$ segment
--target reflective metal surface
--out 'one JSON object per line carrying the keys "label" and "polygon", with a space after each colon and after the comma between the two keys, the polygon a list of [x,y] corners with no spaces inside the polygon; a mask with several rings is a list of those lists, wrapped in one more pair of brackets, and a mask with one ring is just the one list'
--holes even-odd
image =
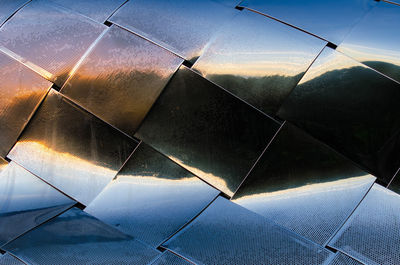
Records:
{"label": "reflective metal surface", "polygon": [[99,221],[93,217],[76,208],[74,208],[8,244],[4,248],[8,251],[22,260],[30,264],[122,264],[147,264],[159,255],[159,252],[146,246],[138,241]]}
{"label": "reflective metal surface", "polygon": [[300,1],[286,0],[271,0],[267,1],[261,0],[244,0],[239,6],[247,7],[283,21],[301,29],[309,32],[338,45],[352,28],[355,25],[359,22],[364,15],[376,5],[376,1],[366,0],[326,0],[322,1],[316,0],[304,0]]}
{"label": "reflective metal surface", "polygon": [[358,259],[367,264],[400,264],[400,196],[397,194],[375,183],[371,190],[347,222],[330,243],[333,247],[339,249],[343,252]]}
{"label": "reflective metal surface", "polygon": [[112,26],[99,41],[94,49],[63,88],[61,92],[83,107],[114,126],[129,134],[133,135],[135,131],[161,92],[172,75],[184,60],[163,49],[117,26]]}
{"label": "reflective metal surface", "polygon": [[96,1],[90,0],[50,0],[53,2],[63,6],[72,10],[72,11],[80,13],[92,19],[102,23],[109,17],[111,16],[113,12],[119,8],[122,4],[126,2],[126,0],[111,0],[113,1],[105,0],[94,0]]}
{"label": "reflective metal surface", "polygon": [[164,156],[142,142],[118,174],[116,179],[105,188],[88,206],[85,211],[105,222],[114,226],[118,229],[139,239],[154,247],[158,246],[181,227],[193,218],[220,193]]}
{"label": "reflective metal surface", "polygon": [[11,255],[7,253],[3,255],[0,254],[0,264],[3,265],[22,265],[26,264]]}
{"label": "reflective metal surface", "polygon": [[64,98],[52,89],[44,101],[17,143],[7,156],[80,202],[86,205],[109,183],[137,144],[136,142],[76,106]]}
{"label": "reflective metal surface", "polygon": [[356,260],[340,252],[337,252],[334,259],[328,264],[331,265],[363,265],[363,263],[359,262]]}
{"label": "reflective metal surface", "polygon": [[9,18],[20,8],[30,0],[2,0],[0,3],[0,26]]}
{"label": "reflective metal surface", "polygon": [[0,28],[0,43],[1,49],[6,51],[13,56],[33,68],[49,80],[60,86],[64,83],[69,73],[80,58],[106,27],[105,25],[94,22],[78,14],[74,14],[47,1],[43,0],[37,0],[29,3]]}
{"label": "reflective metal surface", "polygon": [[338,50],[367,65],[400,82],[400,35],[397,33],[400,26],[400,6],[389,4],[381,1],[368,15],[364,17],[360,23],[356,25],[338,48]]}
{"label": "reflective metal surface", "polygon": [[188,226],[167,242],[162,245],[168,249],[198,264],[265,264],[266,260],[270,264],[322,264],[332,255],[325,249],[294,234],[239,206],[219,196],[207,209]]}
{"label": "reflective metal surface", "polygon": [[168,84],[139,129],[136,136],[207,182],[229,195],[233,194],[251,167],[278,129],[279,124],[268,117],[263,115],[186,67],[181,67]]}
{"label": "reflective metal surface", "polygon": [[294,123],[356,162],[362,165],[379,176],[382,181],[388,183],[400,165],[399,154],[400,139],[398,135],[400,126],[400,111],[398,104],[400,97],[400,85],[363,65],[336,51],[326,48],[314,63],[284,103],[279,111],[278,116]]}
{"label": "reflective metal surface", "polygon": [[239,11],[234,8],[239,0],[228,0],[222,1],[204,0],[200,1],[194,0],[172,0],[168,1],[160,0],[137,0],[130,1],[118,10],[110,19],[110,21],[127,28],[143,36],[172,51],[186,59],[193,62],[198,58],[202,50],[221,25]]}
{"label": "reflective metal surface", "polygon": [[37,107],[51,86],[51,83],[13,59],[0,52],[0,133],[0,157],[5,157],[16,141],[20,133],[27,123]]}
{"label": "reflective metal surface", "polygon": [[180,257],[169,251],[165,251],[158,259],[154,261],[155,262],[150,264],[152,265],[189,265],[194,264]]}
{"label": "reflective metal surface", "polygon": [[0,246],[1,246],[60,213],[74,205],[74,201],[59,192],[32,174],[13,162],[9,164],[0,159]]}
{"label": "reflective metal surface", "polygon": [[309,239],[322,245],[334,234],[357,206],[374,182],[375,177],[364,172],[356,167],[349,161],[289,123],[285,124],[234,196],[233,201],[246,208],[266,217],[283,226]]}
{"label": "reflective metal surface", "polygon": [[388,188],[397,193],[400,194],[400,174],[398,171],[397,174],[396,174],[388,187]]}
{"label": "reflective metal surface", "polygon": [[259,14],[245,10],[243,10],[222,28],[200,58],[196,62],[193,67],[197,71],[210,80],[221,86],[247,102],[268,114],[275,114],[282,102],[297,84],[307,69],[325,45],[326,42],[297,30]]}

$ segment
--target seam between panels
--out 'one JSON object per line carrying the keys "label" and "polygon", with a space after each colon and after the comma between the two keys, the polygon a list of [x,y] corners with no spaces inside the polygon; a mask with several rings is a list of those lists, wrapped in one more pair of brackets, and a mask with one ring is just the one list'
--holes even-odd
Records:
{"label": "seam between panels", "polygon": [[130,1],[128,0],[127,0],[125,1],[111,12],[109,16],[103,21],[103,23],[110,22],[112,25],[113,23],[108,20],[121,8],[128,2]]}
{"label": "seam between panels", "polygon": [[32,1],[33,0],[30,0],[28,1],[16,9],[1,25],[0,23],[0,28],[8,21],[18,12]]}
{"label": "seam between panels", "polygon": [[279,133],[283,127],[286,123],[286,121],[284,121],[275,133],[266,146],[259,156],[241,182],[231,197],[232,198],[234,197],[237,192],[241,187],[251,173],[258,163],[261,158],[267,150]]}

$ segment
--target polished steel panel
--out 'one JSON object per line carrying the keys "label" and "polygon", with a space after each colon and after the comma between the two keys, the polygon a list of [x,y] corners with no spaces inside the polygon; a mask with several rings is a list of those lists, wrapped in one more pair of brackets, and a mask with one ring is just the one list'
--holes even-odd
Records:
{"label": "polished steel panel", "polygon": [[169,251],[165,251],[161,256],[152,263],[150,264],[153,265],[189,265],[194,264],[180,257]]}
{"label": "polished steel panel", "polygon": [[337,252],[334,259],[328,264],[331,265],[363,265],[363,263],[359,262],[356,260],[340,252]]}
{"label": "polished steel panel", "polygon": [[113,1],[107,0],[50,0],[53,2],[63,6],[88,17],[101,23],[102,23],[117,9],[128,0],[111,0]]}
{"label": "polished steel panel", "polygon": [[138,143],[105,123],[79,108],[52,89],[8,156],[29,170],[83,204],[87,205],[111,181],[134,148]]}
{"label": "polished steel panel", "polygon": [[356,25],[338,48],[338,50],[392,78],[400,82],[400,34],[398,34],[400,25],[400,6],[387,4],[389,3],[380,2],[377,6],[363,18],[361,22]]}
{"label": "polished steel panel", "polygon": [[113,225],[118,229],[139,239],[154,247],[158,246],[181,227],[193,218],[217,196],[219,192],[164,156],[142,142],[118,174],[116,179],[105,188],[88,206],[85,211],[106,223]]}
{"label": "polished steel panel", "polygon": [[29,232],[5,246],[4,249],[11,253],[22,260],[30,264],[47,264],[51,265],[58,264],[147,264],[159,255],[159,252],[105,224],[93,217],[76,208],[73,208],[54,219]]}
{"label": "polished steel panel", "polygon": [[239,189],[232,198],[235,203],[266,217],[283,226],[309,239],[322,245],[334,234],[357,206],[374,182],[375,177],[359,169],[351,162],[289,123],[285,123],[268,148]]}
{"label": "polished steel panel", "polygon": [[388,264],[400,264],[400,195],[397,194],[375,183],[372,188],[360,205],[342,228],[330,243],[331,246],[367,264],[379,264],[383,265]]}
{"label": "polished steel panel", "polygon": [[262,217],[245,209],[226,199],[218,197],[206,210],[183,230],[163,244],[164,247],[190,260],[197,264],[267,264],[311,264],[323,264],[333,253],[282,228]]}
{"label": "polished steel panel", "polygon": [[327,47],[314,63],[284,103],[279,111],[278,116],[294,123],[356,162],[378,175],[382,181],[388,183],[400,165],[400,139],[399,135],[400,121],[400,111],[398,104],[400,97],[400,85],[350,58]]}
{"label": "polished steel panel", "polygon": [[62,88],[61,92],[83,107],[102,119],[129,134],[133,135],[139,125],[161,92],[172,75],[184,60],[167,51],[117,26],[112,26],[99,41],[94,49],[68,82]]}
{"label": "polished steel panel", "polygon": [[20,8],[30,0],[2,0],[0,3],[0,26],[8,19]]}
{"label": "polished steel panel", "polygon": [[247,102],[268,114],[275,114],[283,101],[300,80],[309,66],[326,44],[326,42],[297,30],[259,14],[244,10],[231,21],[225,24],[202,55],[196,62],[193,67],[196,71],[200,72],[203,76],[226,89]]}
{"label": "polished steel panel", "polygon": [[0,133],[0,157],[5,157],[6,155],[15,143],[19,135],[29,120],[35,110],[51,86],[51,83],[40,76],[23,65],[0,52]]}
{"label": "polished steel panel", "polygon": [[1,246],[42,223],[55,216],[74,205],[75,201],[65,196],[23,168],[13,162],[7,165],[4,161],[0,161],[0,246]]}
{"label": "polished steel panel", "polygon": [[[110,21],[127,28],[145,37],[170,50],[190,61],[194,62],[201,54],[203,49],[221,25],[228,19],[239,11],[233,8],[239,0],[212,1],[214,0],[173,0],[169,1],[159,0],[135,0],[127,3],[116,12],[110,19]],[[227,7],[228,2],[231,3],[231,7]]]}
{"label": "polished steel panel", "polygon": [[305,0],[301,1],[287,0],[245,0],[239,6],[247,7],[285,22],[309,32],[318,36],[337,45],[342,42],[343,38],[347,35],[351,28],[359,22],[364,15],[376,5],[376,1],[370,0]]}
{"label": "polished steel panel", "polygon": [[236,98],[191,70],[182,66],[168,84],[139,129],[136,136],[207,182],[229,195],[233,194],[249,170],[278,129],[279,124]]}
{"label": "polished steel panel", "polygon": [[0,45],[1,50],[5,50],[10,54],[25,64],[33,68],[44,77],[60,86],[63,84],[70,72],[85,52],[107,26],[98,23],[65,9],[52,4],[48,1],[44,0],[37,1],[32,1],[23,8],[14,16],[0,28]]}
{"label": "polished steel panel", "polygon": [[13,256],[8,253],[7,253],[3,255],[0,255],[0,264],[3,265],[22,265],[27,264],[19,260]]}

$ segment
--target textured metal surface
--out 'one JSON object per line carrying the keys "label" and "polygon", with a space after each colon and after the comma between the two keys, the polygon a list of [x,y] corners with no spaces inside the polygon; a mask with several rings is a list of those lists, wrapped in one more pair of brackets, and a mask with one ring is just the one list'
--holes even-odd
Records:
{"label": "textured metal surface", "polygon": [[399,165],[399,145],[400,111],[397,104],[400,99],[400,85],[344,55],[331,49],[326,48],[314,63],[284,103],[279,111],[278,116],[292,122],[358,163],[375,173],[386,183],[392,178]]}
{"label": "textured metal surface", "polygon": [[296,235],[237,205],[219,196],[206,210],[187,227],[170,240],[163,244],[167,249],[193,261],[197,264],[265,264],[266,261],[270,264],[322,264],[333,254],[311,242],[305,240]]}
{"label": "textured metal surface", "polygon": [[0,53],[0,125],[0,157],[5,157],[17,140],[18,137],[39,104],[51,86],[51,83],[13,59],[1,52]]}
{"label": "textured metal surface", "polygon": [[16,12],[20,8],[30,0],[4,0],[0,2],[0,26]]}
{"label": "textured metal surface", "polygon": [[180,257],[169,251],[165,251],[161,256],[152,263],[150,264],[153,265],[189,265],[194,264]]}
{"label": "textured metal surface", "polygon": [[112,26],[99,41],[94,49],[63,88],[61,92],[83,107],[114,126],[129,134],[133,135],[137,128],[172,75],[177,69],[183,60],[169,52],[135,35],[116,26]]}
{"label": "textured metal surface", "polygon": [[400,263],[400,195],[390,191],[377,184],[375,184],[355,212],[329,244],[347,254],[353,256],[367,264],[388,264],[392,265]]}
{"label": "textured metal surface", "polygon": [[3,255],[0,255],[0,265],[24,265],[25,263],[19,260],[11,255],[7,253]]}
{"label": "textured metal surface", "polygon": [[258,112],[192,71],[185,67],[181,67],[165,89],[139,129],[136,136],[207,182],[213,185],[227,194],[231,196],[279,127],[278,123]]}
{"label": "textured metal surface", "polygon": [[18,58],[23,62],[33,67],[48,80],[55,82],[58,86],[62,85],[75,64],[106,27],[99,23],[97,23],[52,4],[48,1],[44,0],[33,0],[23,8],[1,27],[0,32],[0,45],[7,49],[9,53]]}
{"label": "textured metal surface", "polygon": [[338,50],[392,78],[400,82],[400,35],[397,34],[400,26],[400,6],[389,4],[381,1],[368,15],[363,18],[361,22],[356,25],[338,48]]}
{"label": "textured metal surface", "polygon": [[150,248],[136,240],[101,222],[89,215],[78,209],[73,208],[54,219],[44,224],[38,228],[6,245],[4,249],[26,262],[30,264],[121,264],[147,264],[159,255],[158,251]]}
{"label": "textured metal surface", "polygon": [[87,205],[111,181],[137,144],[135,140],[131,139],[74,105],[53,89],[44,101],[17,143],[7,156],[83,204]]}
{"label": "textured metal surface", "polygon": [[363,264],[352,258],[338,251],[331,263],[328,264],[330,265],[363,265]]}
{"label": "textured metal surface", "polygon": [[306,34],[259,14],[244,10],[236,16],[224,26],[194,65],[194,69],[210,80],[223,87],[247,102],[268,114],[275,114],[282,102],[297,84],[307,69],[325,45],[326,42]]}
{"label": "textured metal surface", "polygon": [[244,207],[268,218],[285,227],[322,245],[326,242],[343,223],[356,207],[375,181],[375,177],[368,174],[356,167],[349,161],[289,123],[285,124],[234,196],[233,201]]}
{"label": "textured metal surface", "polygon": [[326,0],[322,1],[316,0],[304,0],[300,1],[286,0],[244,0],[240,5],[268,15],[275,18],[316,35],[335,44],[339,44],[348,33],[370,9],[376,5],[376,1],[366,0]]}
{"label": "textured metal surface", "polygon": [[116,179],[105,188],[85,210],[101,220],[114,226],[118,229],[143,241],[154,247],[158,246],[181,227],[193,218],[217,196],[219,192],[164,156],[142,142],[118,174]]}
{"label": "textured metal surface", "polygon": [[70,9],[73,11],[80,13],[92,19],[102,23],[113,14],[113,12],[119,8],[123,4],[128,0],[111,0],[113,1],[107,0],[49,0],[58,4]]}
{"label": "textured metal surface", "polygon": [[9,164],[0,159],[1,166],[0,167],[0,246],[1,246],[33,228],[73,206],[75,202],[48,185],[38,178],[13,162]]}
{"label": "textured metal surface", "polygon": [[233,0],[218,1],[212,0],[172,0],[168,1],[160,0],[135,0],[127,3],[110,18],[110,21],[127,28],[143,36],[168,49],[188,60],[193,62],[199,57],[207,43],[213,36],[220,26],[239,11],[234,9],[239,0]]}

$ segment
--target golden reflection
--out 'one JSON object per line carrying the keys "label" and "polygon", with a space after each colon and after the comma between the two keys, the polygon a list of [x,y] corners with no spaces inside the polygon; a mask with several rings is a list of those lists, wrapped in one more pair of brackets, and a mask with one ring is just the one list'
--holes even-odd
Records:
{"label": "golden reflection", "polygon": [[223,178],[214,175],[210,173],[207,173],[197,168],[188,165],[174,156],[168,156],[171,160],[180,165],[186,169],[193,174],[197,176],[203,180],[204,181],[210,184],[223,191],[230,196],[233,195],[233,192],[229,190],[227,183]]}
{"label": "golden reflection", "polygon": [[366,175],[355,177],[322,183],[310,184],[295,188],[286,189],[277,191],[260,193],[256,194],[245,195],[234,200],[236,201],[240,201],[240,204],[247,204],[258,203],[261,201],[267,201],[292,199],[296,199],[300,197],[308,197],[319,194],[346,190],[364,186],[366,182],[371,181],[371,179],[376,178],[369,174]]}
{"label": "golden reflection", "polygon": [[159,174],[154,173],[150,176],[151,175],[130,175],[128,174],[118,175],[115,181],[120,182],[118,183],[123,183],[135,185],[144,185],[165,186],[184,186],[182,185],[189,186],[198,185],[199,181],[197,177],[188,177],[176,179],[170,179],[159,177],[158,178]]}
{"label": "golden reflection", "polygon": [[383,62],[400,65],[400,52],[395,50],[385,49],[378,48],[365,46],[352,44],[346,44],[348,45],[339,46],[337,50],[353,57],[360,61],[378,61]]}

